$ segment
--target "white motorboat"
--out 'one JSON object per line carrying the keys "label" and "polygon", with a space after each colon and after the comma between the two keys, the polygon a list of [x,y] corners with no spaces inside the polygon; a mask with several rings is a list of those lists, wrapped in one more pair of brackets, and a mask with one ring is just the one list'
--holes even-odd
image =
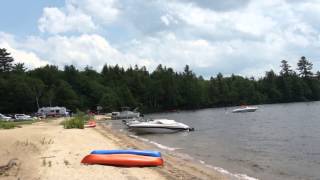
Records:
{"label": "white motorboat", "polygon": [[253,112],[257,110],[258,108],[259,107],[249,106],[245,106],[243,107],[242,107],[235,109],[232,111],[233,113],[248,112]]}
{"label": "white motorboat", "polygon": [[130,111],[130,108],[128,107],[122,107],[122,111],[120,112],[112,112],[112,116],[111,114],[112,119],[125,119],[138,118],[140,117],[140,113],[136,111],[136,108],[134,111]]}
{"label": "white motorboat", "polygon": [[176,120],[162,119],[152,119],[154,120],[144,121],[136,121],[128,122],[127,125],[129,128],[130,129],[138,133],[171,133],[181,131],[186,131],[184,130],[190,131],[195,130],[187,125],[179,122],[174,121]]}
{"label": "white motorboat", "polygon": [[138,123],[150,121],[152,120],[147,119],[142,118],[144,117],[139,117],[137,118],[127,119],[123,119],[122,121],[125,125],[129,126],[127,125]]}

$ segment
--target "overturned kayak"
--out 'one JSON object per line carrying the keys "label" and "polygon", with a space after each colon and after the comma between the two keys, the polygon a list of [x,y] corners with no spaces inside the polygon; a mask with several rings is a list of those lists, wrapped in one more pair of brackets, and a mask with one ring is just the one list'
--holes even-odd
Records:
{"label": "overturned kayak", "polygon": [[145,156],[129,154],[91,154],[86,156],[82,159],[81,163],[86,164],[95,164],[106,165],[119,166],[134,167],[155,166],[159,166],[163,165],[163,161],[162,158],[156,157]]}
{"label": "overturned kayak", "polygon": [[138,150],[134,149],[131,149],[127,150],[95,150],[90,153],[93,154],[128,154],[139,155],[146,156],[157,157],[161,157],[161,153],[157,151],[145,150]]}

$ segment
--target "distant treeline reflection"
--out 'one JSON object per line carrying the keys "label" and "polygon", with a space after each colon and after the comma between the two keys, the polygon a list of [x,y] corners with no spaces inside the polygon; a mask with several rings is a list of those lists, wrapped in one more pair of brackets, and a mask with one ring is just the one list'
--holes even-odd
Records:
{"label": "distant treeline reflection", "polygon": [[14,60],[6,50],[0,48],[0,113],[27,112],[35,112],[38,107],[47,106],[64,106],[70,109],[74,110],[78,109],[85,110],[89,109],[94,110],[97,106],[101,106],[105,112],[117,110],[122,106],[140,107],[140,111],[147,112],[181,109],[191,109],[248,104],[274,103],[306,101],[314,101],[320,99],[320,74],[318,70],[316,74],[312,72],[312,63],[304,57],[298,60],[296,71],[291,68],[285,60],[280,61],[281,71],[277,74],[273,70],[267,71],[264,77],[257,79],[238,76],[224,77],[220,72],[216,77],[212,77],[208,80],[194,74],[187,64],[182,72],[175,72],[172,68],[168,68],[160,64],[154,72],[148,72],[145,67],[140,67],[136,66],[127,69],[117,66],[111,66],[105,65],[100,73],[88,67],[80,71],[72,65],[64,67],[64,70],[59,70],[57,66],[49,65],[31,70],[27,70],[22,63],[14,64]]}

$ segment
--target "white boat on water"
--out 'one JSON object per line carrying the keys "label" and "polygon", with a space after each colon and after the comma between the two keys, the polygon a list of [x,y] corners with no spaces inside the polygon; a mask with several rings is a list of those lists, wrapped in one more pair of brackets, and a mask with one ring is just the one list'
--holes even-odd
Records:
{"label": "white boat on water", "polygon": [[136,108],[134,111],[130,111],[130,108],[128,107],[122,107],[121,109],[123,110],[120,112],[112,112],[111,117],[113,119],[125,119],[138,118],[140,117],[140,113],[136,111]]}
{"label": "white boat on water", "polygon": [[257,110],[258,108],[259,107],[249,106],[245,106],[243,107],[242,107],[235,109],[232,111],[233,113],[248,112],[253,112]]}
{"label": "white boat on water", "polygon": [[188,131],[192,131],[193,129],[194,128],[190,128],[188,125],[178,122],[174,121],[176,120],[162,119],[152,119],[154,120],[144,121],[132,121],[127,123],[127,125],[129,128],[129,129],[134,131],[138,133],[170,133],[187,130]]}

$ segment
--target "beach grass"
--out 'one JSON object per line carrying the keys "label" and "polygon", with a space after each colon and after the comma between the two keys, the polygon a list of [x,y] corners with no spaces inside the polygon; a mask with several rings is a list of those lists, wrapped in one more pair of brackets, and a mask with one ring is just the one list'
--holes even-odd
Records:
{"label": "beach grass", "polygon": [[74,129],[72,128],[82,129],[84,128],[84,124],[90,119],[91,119],[91,116],[88,115],[82,112],[78,111],[76,115],[70,119],[68,119],[64,121],[63,120],[61,124],[64,126],[65,129]]}
{"label": "beach grass", "polygon": [[12,129],[16,127],[16,124],[13,122],[1,122],[0,120],[0,129]]}
{"label": "beach grass", "polygon": [[12,129],[16,127],[21,127],[21,125],[31,124],[35,122],[36,121],[14,121],[16,122],[9,121],[11,122],[4,121],[0,121],[0,129]]}

